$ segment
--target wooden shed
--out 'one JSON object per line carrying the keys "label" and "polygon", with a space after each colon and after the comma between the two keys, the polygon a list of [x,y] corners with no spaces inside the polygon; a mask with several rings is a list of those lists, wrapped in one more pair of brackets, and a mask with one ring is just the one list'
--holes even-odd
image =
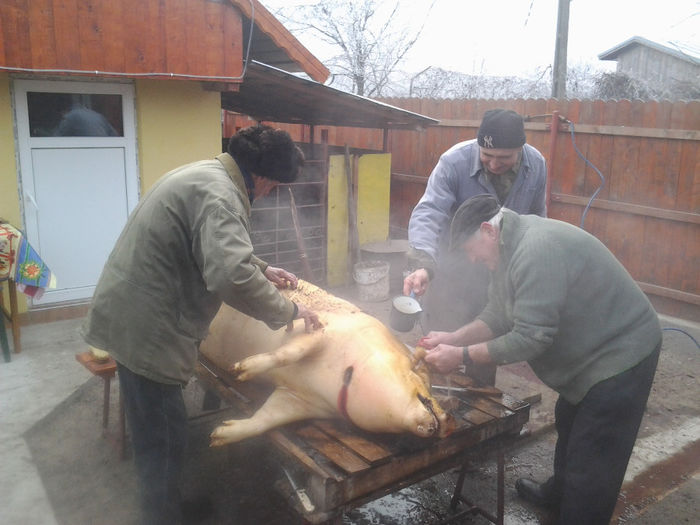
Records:
{"label": "wooden shed", "polygon": [[673,84],[685,84],[691,86],[700,86],[700,56],[697,51],[678,43],[670,45],[664,45],[639,36],[634,36],[609,49],[598,55],[599,60],[617,61],[617,71],[638,79],[644,80],[658,87],[667,86]]}
{"label": "wooden shed", "polygon": [[47,291],[41,299],[26,302],[20,297],[19,311],[25,316],[41,319],[41,310],[85,304],[91,296],[105,260],[139,195],[164,173],[177,166],[219,154],[222,144],[222,108],[250,115],[253,119],[309,124],[328,124],[383,128],[398,127],[414,128],[436,122],[411,112],[324,87],[329,71],[256,0],[169,0],[143,3],[130,0],[0,1],[0,217],[19,227],[58,278],[58,289]]}

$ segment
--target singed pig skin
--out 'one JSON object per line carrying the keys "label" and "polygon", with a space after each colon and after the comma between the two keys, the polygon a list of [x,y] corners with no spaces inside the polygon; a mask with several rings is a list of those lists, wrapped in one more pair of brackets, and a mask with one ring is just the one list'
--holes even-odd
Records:
{"label": "singed pig skin", "polygon": [[424,437],[448,435],[455,423],[431,395],[426,384],[425,370],[412,371],[412,361],[407,350],[382,323],[345,301],[341,300],[306,282],[300,281],[297,289],[282,292],[294,301],[305,305],[317,312],[324,326],[321,330],[305,334],[303,320],[296,320],[293,331],[269,329],[266,325],[224,305],[212,323],[209,336],[201,343],[200,351],[220,368],[229,370],[239,380],[259,380],[274,384],[276,388],[260,409],[249,419],[226,421],[212,432],[212,446],[222,445],[257,435],[287,423],[304,419],[346,417],[360,428],[375,432],[409,432]]}

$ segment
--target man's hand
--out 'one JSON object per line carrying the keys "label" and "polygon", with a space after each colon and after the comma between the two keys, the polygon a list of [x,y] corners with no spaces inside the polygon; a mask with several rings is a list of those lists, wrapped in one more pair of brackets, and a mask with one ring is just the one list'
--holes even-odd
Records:
{"label": "man's hand", "polygon": [[422,268],[417,270],[416,270],[410,274],[404,279],[403,290],[404,295],[409,295],[412,291],[417,296],[422,296],[426,291],[428,287],[430,279],[429,273],[426,269]]}
{"label": "man's hand", "polygon": [[298,282],[298,278],[292,273],[277,267],[268,266],[264,272],[265,277],[275,285],[279,289],[285,289],[287,288],[296,289]]}
{"label": "man's hand", "polygon": [[448,344],[452,345],[456,343],[455,338],[454,332],[431,331],[426,335],[424,336],[418,341],[417,346],[423,347],[427,349],[431,349],[441,344]]}
{"label": "man's hand", "polygon": [[[297,304],[298,313],[295,319],[304,319],[305,327],[305,332],[309,333],[314,330],[317,330],[323,327],[323,325],[320,321],[317,314],[307,308],[303,305]],[[291,331],[293,327],[293,322],[289,322],[287,326],[287,331]]]}
{"label": "man's hand", "polygon": [[454,371],[463,364],[463,354],[462,347],[454,346],[446,344],[440,344],[431,350],[430,349],[425,357],[425,362],[430,366],[434,368],[444,375]]}

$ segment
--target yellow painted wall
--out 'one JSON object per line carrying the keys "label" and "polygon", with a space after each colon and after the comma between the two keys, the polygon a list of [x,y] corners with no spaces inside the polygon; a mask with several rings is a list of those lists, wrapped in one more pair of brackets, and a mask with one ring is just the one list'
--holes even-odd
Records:
{"label": "yellow painted wall", "polygon": [[221,104],[219,92],[204,91],[200,83],[164,80],[138,80],[136,84],[136,113],[138,153],[142,192],[148,189],[163,174],[181,165],[196,161],[213,157],[221,152]]}
{"label": "yellow painted wall", "polygon": [[[0,73],[0,217],[15,225],[21,226],[21,219],[18,192],[18,185],[17,168],[15,158],[15,144],[9,76],[5,73]],[[20,311],[26,311],[27,307],[23,294],[18,294],[18,307]],[[2,286],[4,303],[9,309],[9,297],[6,286]],[[0,321],[4,322],[1,313]]]}
{"label": "yellow painted wall", "polygon": [[358,175],[358,197],[357,204],[358,236],[360,246],[369,242],[386,241],[389,236],[390,186],[391,154],[371,154],[363,155],[359,158]]}
{"label": "yellow painted wall", "polygon": [[[389,235],[390,182],[391,154],[367,154],[351,160],[359,163],[357,171],[357,211],[358,235],[360,246],[364,243],[387,240]],[[327,262],[327,283],[330,287],[348,284],[352,280],[348,272],[349,247],[347,178],[346,178],[343,155],[333,155],[329,161],[328,188]]]}
{"label": "yellow painted wall", "polygon": [[329,160],[328,185],[327,240],[327,284],[332,287],[346,284],[348,277],[348,242],[349,238],[348,227],[348,189],[344,166],[344,155],[332,155]]}
{"label": "yellow painted wall", "polygon": [[21,220],[18,193],[18,185],[17,168],[15,158],[15,144],[9,76],[4,73],[0,73],[0,216],[15,225],[21,225]]}

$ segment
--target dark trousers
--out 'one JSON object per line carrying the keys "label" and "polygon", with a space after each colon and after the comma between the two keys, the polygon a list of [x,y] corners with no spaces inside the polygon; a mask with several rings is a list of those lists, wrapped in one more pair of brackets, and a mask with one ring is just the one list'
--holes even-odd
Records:
{"label": "dark trousers", "polygon": [[547,482],[555,497],[560,499],[558,524],[563,525],[607,525],[611,518],[644,412],[658,361],[660,349],[660,343],[654,352],[637,365],[627,371],[595,385],[580,403],[574,405],[559,397],[555,409],[555,419],[558,438],[555,449],[554,476]]}
{"label": "dark trousers", "polygon": [[183,468],[187,431],[187,418],[181,386],[157,383],[135,373],[118,363],[118,373],[121,391],[123,395],[127,420],[131,433],[135,460],[140,486],[142,513],[142,521],[143,525],[177,524],[181,522],[181,497],[179,487],[180,476]]}

